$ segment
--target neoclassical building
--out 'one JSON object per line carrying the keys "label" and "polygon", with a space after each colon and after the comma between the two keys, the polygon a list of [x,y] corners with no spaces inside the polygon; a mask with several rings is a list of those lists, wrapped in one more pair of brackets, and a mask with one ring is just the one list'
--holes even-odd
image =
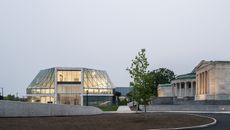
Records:
{"label": "neoclassical building", "polygon": [[202,61],[201,63],[196,66],[196,78],[197,84],[196,82],[197,88],[196,93],[195,100],[230,100],[230,61]]}
{"label": "neoclassical building", "polygon": [[170,95],[169,96],[168,91],[163,91],[162,87],[168,87],[167,85],[158,85],[162,88],[157,91],[161,90],[159,97],[163,97],[160,95],[168,95],[169,98],[170,97],[174,97],[178,99],[183,99],[188,97],[193,98],[197,101],[210,100],[230,100],[230,61],[205,61],[203,60],[197,65],[191,73],[186,74],[177,76],[176,79],[171,81],[171,91],[172,95]]}
{"label": "neoclassical building", "polygon": [[179,98],[191,97],[195,97],[196,85],[196,75],[194,71],[193,72],[186,74],[177,76],[176,79],[171,81],[172,93],[173,96]]}

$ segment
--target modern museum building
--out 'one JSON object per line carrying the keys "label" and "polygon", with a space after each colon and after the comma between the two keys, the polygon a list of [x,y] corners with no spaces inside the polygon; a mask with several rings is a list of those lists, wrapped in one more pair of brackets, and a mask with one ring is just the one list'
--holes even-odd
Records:
{"label": "modern museum building", "polygon": [[80,68],[58,67],[47,69],[40,71],[30,84],[27,89],[27,95],[29,102],[48,103],[59,104],[82,105],[80,106],[86,105],[97,106],[105,104],[111,104],[113,99],[113,85],[106,71],[84,68]]}

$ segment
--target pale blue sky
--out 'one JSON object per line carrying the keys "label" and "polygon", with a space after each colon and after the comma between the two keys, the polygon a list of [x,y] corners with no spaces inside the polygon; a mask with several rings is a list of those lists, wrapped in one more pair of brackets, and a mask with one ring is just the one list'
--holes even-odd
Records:
{"label": "pale blue sky", "polygon": [[230,0],[41,0],[37,1],[33,0],[0,0],[0,61],[0,87],[4,87],[6,94],[19,92],[19,95],[25,95],[26,88],[39,71],[39,70],[56,66],[73,67],[86,67],[106,70],[116,86],[128,86],[130,80],[129,75],[124,69],[130,65],[131,61],[141,48],[146,48],[147,52],[147,56],[151,65],[150,70],[162,67],[166,67],[173,70],[177,74],[181,74],[189,72],[202,60],[230,60]]}

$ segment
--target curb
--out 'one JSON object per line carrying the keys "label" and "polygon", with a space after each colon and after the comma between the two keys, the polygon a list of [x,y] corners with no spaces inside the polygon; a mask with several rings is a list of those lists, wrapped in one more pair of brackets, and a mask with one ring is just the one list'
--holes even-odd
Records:
{"label": "curb", "polygon": [[230,114],[230,111],[148,111],[146,112],[151,112],[155,113],[153,112],[160,113],[189,113],[204,114],[210,114],[208,113],[215,114]]}
{"label": "curb", "polygon": [[189,127],[185,127],[171,128],[166,128],[152,129],[147,129],[150,130],[176,130],[189,129],[204,128],[212,126],[216,124],[217,122],[217,120],[215,118],[207,116],[203,116],[195,114],[189,114],[187,115],[191,115],[195,116],[208,118],[213,120],[213,122],[207,124],[194,126]]}

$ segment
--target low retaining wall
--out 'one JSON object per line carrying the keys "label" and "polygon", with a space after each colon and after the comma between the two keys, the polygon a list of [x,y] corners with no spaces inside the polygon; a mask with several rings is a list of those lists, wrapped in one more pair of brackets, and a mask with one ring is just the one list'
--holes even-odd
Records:
{"label": "low retaining wall", "polygon": [[230,100],[196,100],[195,102],[194,97],[185,97],[182,99],[178,99],[175,97],[156,97],[158,98],[154,98],[151,103],[153,105],[230,105]]}
{"label": "low retaining wall", "polygon": [[[219,112],[224,111],[222,112],[226,111],[230,111],[230,105],[149,105],[151,106],[147,106],[147,111],[210,111],[217,112],[215,111]],[[144,110],[142,105],[141,108],[143,110]]]}
{"label": "low retaining wall", "polygon": [[103,112],[98,108],[90,106],[80,106],[68,105],[50,104],[32,103],[21,102],[9,101],[0,101],[0,117],[22,117],[41,116],[64,116],[83,115],[91,115],[100,114]]}

